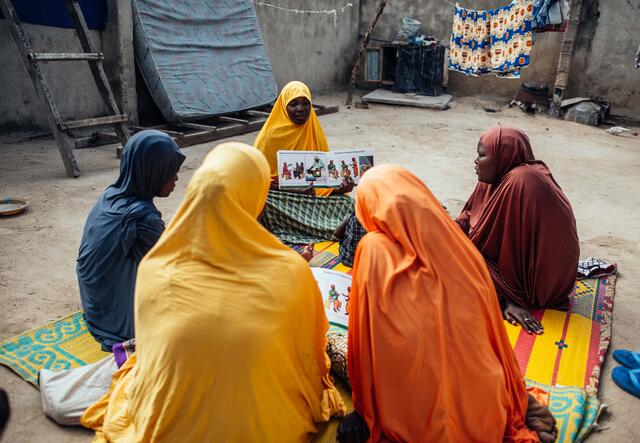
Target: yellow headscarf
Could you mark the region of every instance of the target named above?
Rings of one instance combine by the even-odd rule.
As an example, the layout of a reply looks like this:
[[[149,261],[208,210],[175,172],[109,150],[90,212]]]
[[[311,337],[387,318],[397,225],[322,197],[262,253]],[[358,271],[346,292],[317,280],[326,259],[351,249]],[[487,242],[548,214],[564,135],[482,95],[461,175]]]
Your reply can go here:
[[[255,220],[264,206],[269,186],[268,164],[257,150],[241,143],[226,143],[209,153],[190,181],[186,195],[176,214],[156,245],[142,261],[138,271],[135,298],[137,352],[116,374],[110,391],[100,402],[88,409],[82,419],[83,425],[97,430],[96,441],[159,441],[292,442],[304,441],[317,430],[316,423],[344,413],[344,403],[328,378],[329,364],[325,350],[328,325],[321,296],[308,265],[300,255],[283,245]]]
[[[312,106],[309,120],[303,125],[297,125],[290,120],[286,109],[287,105],[293,100],[300,97],[306,97],[311,103],[311,94],[308,87],[304,83],[297,81],[292,81],[283,88],[268,118],[257,137],[254,146],[262,152],[269,163],[271,176],[274,177],[278,175],[277,154],[278,150],[307,150],[328,151],[328,144],[316,114]]]

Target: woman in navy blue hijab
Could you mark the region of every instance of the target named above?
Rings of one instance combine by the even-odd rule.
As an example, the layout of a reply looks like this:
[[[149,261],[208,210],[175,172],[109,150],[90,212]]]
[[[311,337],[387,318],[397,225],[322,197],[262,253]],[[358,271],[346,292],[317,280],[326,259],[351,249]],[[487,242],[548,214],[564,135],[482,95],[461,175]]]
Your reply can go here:
[[[120,168],[120,175],[117,181],[106,189],[91,211],[86,222],[77,262],[77,271],[81,300],[88,329],[102,345],[103,350],[110,351],[113,344],[125,341],[134,337],[133,297],[138,263],[154,245],[163,231],[165,226],[160,213],[153,203],[154,197],[168,197],[173,190],[178,179],[177,173],[185,158],[178,146],[167,134],[158,131],[146,130],[134,135],[124,147]]]

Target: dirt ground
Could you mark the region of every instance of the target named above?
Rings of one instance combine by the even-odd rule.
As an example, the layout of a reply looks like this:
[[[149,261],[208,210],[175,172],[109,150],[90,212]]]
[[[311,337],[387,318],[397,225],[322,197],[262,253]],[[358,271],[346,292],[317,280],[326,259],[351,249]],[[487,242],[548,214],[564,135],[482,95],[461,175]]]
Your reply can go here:
[[[499,123],[515,125],[525,130],[530,137],[536,156],[548,164],[572,203],[578,223],[582,257],[595,256],[618,262],[621,271],[615,301],[612,349],[629,348],[640,350],[640,227],[640,200],[638,192],[640,173],[640,137],[608,135],[604,130],[553,119],[543,115],[529,116],[517,109],[504,108],[498,113],[486,113],[483,108],[491,99],[457,99],[447,112],[373,104],[368,110],[342,107],[339,113],[320,117],[332,149],[372,147],[379,163],[397,163],[408,168],[421,177],[453,214],[457,214],[473,189],[476,179],[473,169],[476,143],[481,132],[490,126]],[[76,179],[67,178],[53,138],[39,138],[18,142],[6,137],[0,143],[0,196],[27,197],[32,205],[24,215],[0,219],[0,341],[80,309],[75,269],[75,260],[86,216],[99,195],[119,174],[113,146],[75,151],[83,175]],[[14,412],[3,442],[88,442],[92,435],[82,428],[61,428],[42,414],[38,391],[4,367],[0,367],[0,386],[8,390]],[[601,381],[601,398],[609,406],[609,414],[600,421],[604,431],[591,435],[590,442],[616,441],[640,441],[637,419],[640,415],[640,401],[619,389],[611,380],[610,373],[615,365],[610,352]],[[187,183],[205,155],[219,142],[184,148],[187,155],[176,190],[169,198],[155,200],[166,221],[170,219],[184,194]],[[318,103],[343,105],[344,95],[320,96]],[[255,132],[234,139],[250,143],[256,138]]]

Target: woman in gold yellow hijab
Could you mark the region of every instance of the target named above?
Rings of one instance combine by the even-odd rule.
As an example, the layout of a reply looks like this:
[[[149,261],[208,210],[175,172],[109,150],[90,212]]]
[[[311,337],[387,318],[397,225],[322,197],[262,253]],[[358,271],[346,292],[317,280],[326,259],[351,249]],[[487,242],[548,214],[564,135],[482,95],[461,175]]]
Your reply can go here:
[[[329,150],[325,135],[311,102],[311,94],[309,88],[304,83],[297,81],[292,81],[283,88],[266,122],[256,138],[254,146],[262,152],[268,161],[272,178],[277,178],[278,174],[277,167],[277,151],[282,150],[302,150],[321,151],[325,152]]]
[[[329,379],[328,357],[325,350],[328,325],[321,296],[308,265],[297,253],[283,245],[257,222],[269,189],[269,167],[263,156],[255,149],[239,143],[226,143],[213,150],[193,176],[183,201],[163,235],[139,266],[135,296],[136,352],[114,376],[110,393],[84,413],[81,424],[96,431],[96,441],[127,442],[303,442],[319,429],[315,424],[344,413],[344,403]]]
[[[303,83],[298,81],[292,81],[283,88],[267,120],[254,142],[254,146],[264,154],[269,164],[272,183],[265,211],[261,220],[264,226],[285,242],[291,244],[308,243],[332,239],[334,230],[354,208],[350,198],[342,195],[353,190],[353,180],[346,180],[338,189],[316,188],[310,187],[302,191],[288,190],[284,192],[278,191],[278,175],[277,152],[281,150],[328,151],[328,143],[312,105],[310,89]],[[331,197],[330,201],[313,197]]]

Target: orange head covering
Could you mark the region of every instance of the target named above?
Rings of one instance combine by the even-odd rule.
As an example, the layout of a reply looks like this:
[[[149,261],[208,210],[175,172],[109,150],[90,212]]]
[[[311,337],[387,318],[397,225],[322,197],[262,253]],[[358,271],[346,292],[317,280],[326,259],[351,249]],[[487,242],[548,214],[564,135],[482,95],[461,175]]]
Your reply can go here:
[[[393,441],[502,441],[537,441],[537,435],[525,427],[527,396],[523,379],[504,328],[495,291],[482,257],[463,233],[448,216],[436,199],[418,178],[401,167],[385,165],[372,168],[362,177],[357,195],[356,215],[368,233],[361,241],[356,252],[353,283],[350,301],[348,367],[352,385],[354,406],[366,421],[371,433],[371,441],[378,442],[383,435]]]
[[[304,125],[297,125],[290,119],[286,109],[287,105],[296,98],[305,97],[311,102],[311,94],[308,87],[304,83],[297,81],[292,81],[283,88],[268,118],[254,142],[254,146],[262,152],[268,161],[272,177],[277,176],[277,152],[281,150],[305,150],[328,151],[328,144],[323,131],[313,107],[308,120]]]

